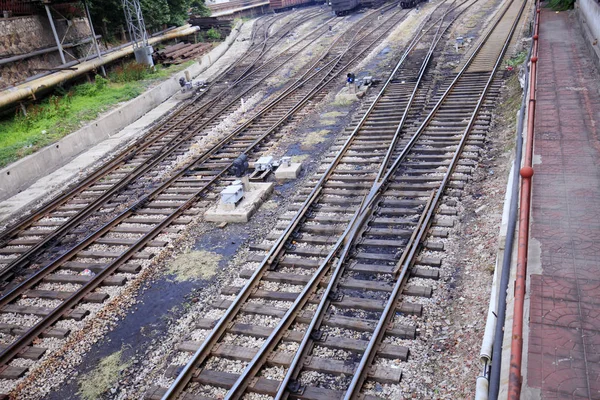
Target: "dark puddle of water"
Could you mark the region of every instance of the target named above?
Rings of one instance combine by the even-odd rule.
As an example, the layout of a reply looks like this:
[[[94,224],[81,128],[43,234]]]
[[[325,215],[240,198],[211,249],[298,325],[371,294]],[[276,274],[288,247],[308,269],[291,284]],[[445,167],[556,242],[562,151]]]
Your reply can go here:
[[[183,315],[184,311],[182,305],[187,302],[189,297],[197,293],[210,284],[211,280],[203,280],[176,282],[169,275],[158,278],[139,296],[140,300],[117,326],[100,341],[93,345],[91,350],[84,356],[83,362],[76,368],[79,373],[78,379],[98,366],[101,359],[122,349],[122,362],[138,361],[144,357],[146,349],[150,348],[153,341],[160,341],[170,326],[169,322],[174,321]],[[224,229],[216,229],[200,236],[193,249],[210,251],[220,254],[224,257],[219,264],[222,269],[248,237],[248,233],[243,225],[229,225]],[[47,395],[44,399],[51,400],[79,399],[78,393],[79,387],[78,380],[74,380],[63,384],[55,391]],[[103,398],[114,398],[117,394],[107,393]]]

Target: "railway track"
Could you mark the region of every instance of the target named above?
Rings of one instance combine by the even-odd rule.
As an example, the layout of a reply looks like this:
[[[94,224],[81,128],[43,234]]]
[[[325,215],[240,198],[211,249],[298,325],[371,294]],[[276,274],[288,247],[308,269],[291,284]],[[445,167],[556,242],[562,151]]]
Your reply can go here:
[[[381,398],[372,386],[399,383],[402,372],[397,363],[410,355],[409,342],[417,336],[417,327],[407,315],[420,316],[423,310],[420,298],[432,296],[431,281],[437,279],[444,243],[437,238],[447,236],[445,228],[452,225],[443,215],[453,215],[452,200],[442,204],[442,197],[460,192],[477,162],[499,86],[494,82],[500,63],[520,19],[525,2],[514,0],[509,2],[457,74],[443,83],[427,105],[427,83],[422,81],[422,74],[436,45],[432,44],[429,52],[408,52],[356,128],[343,142],[316,182],[302,190],[299,198],[265,242],[251,247],[254,251],[240,277],[248,280],[242,285],[225,287],[215,306],[225,311],[219,319],[199,319],[193,341],[182,342],[178,349],[194,353],[187,365],[171,367],[166,373],[176,375],[170,389],[154,388],[146,396],[151,399],[201,399],[219,397],[236,399],[252,392],[276,398],[326,399]],[[435,42],[444,34],[444,21],[451,22],[460,11],[441,8],[435,11],[444,15],[434,35],[431,30],[420,39]],[[412,61],[421,68],[399,68],[404,64],[410,66]],[[416,126],[406,122],[415,116],[419,122]]]
[[[110,297],[102,287],[122,285],[145,265],[152,256],[160,252],[192,219],[229,180],[227,172],[234,158],[243,151],[253,157],[278,137],[278,129],[304,109],[308,101],[324,96],[324,91],[340,74],[374,46],[406,15],[408,11],[394,11],[375,27],[367,25],[379,16],[372,12],[361,23],[347,29],[314,64],[280,96],[245,124],[224,138],[209,150],[179,169],[176,173],[132,206],[127,208],[66,252],[3,294],[0,300],[0,313],[19,319],[26,323],[5,323],[0,326],[4,342],[0,354],[0,379],[15,379],[24,375],[29,367],[13,361],[23,359],[37,360],[43,356],[46,348],[31,345],[38,338],[67,338],[70,332],[59,322],[67,320],[82,320],[90,313],[86,306],[104,302]],[[81,271],[90,271],[82,276]]]
[[[173,166],[180,157],[188,152],[190,147],[206,136],[206,132],[218,124],[239,106],[240,98],[255,92],[261,83],[300,53],[324,32],[323,27],[313,30],[287,49],[265,60],[265,55],[294,28],[301,24],[298,17],[276,35],[269,36],[268,31],[277,19],[273,16],[258,27],[251,39],[257,42],[249,51],[212,83],[203,97],[185,103],[173,116],[158,126],[142,139],[115,157],[112,161],[95,172],[69,192],[53,200],[31,216],[6,230],[0,240],[4,245],[0,249],[0,277],[4,282],[15,273],[30,265],[42,252],[70,232],[79,227],[80,232],[91,230],[110,217],[110,211],[105,205],[111,201],[123,207],[142,196],[155,186],[156,170],[166,171]],[[64,252],[73,238],[65,244],[58,246]],[[301,16],[311,19],[319,12]],[[50,261],[47,256],[41,263]],[[52,252],[54,258],[58,254]]]

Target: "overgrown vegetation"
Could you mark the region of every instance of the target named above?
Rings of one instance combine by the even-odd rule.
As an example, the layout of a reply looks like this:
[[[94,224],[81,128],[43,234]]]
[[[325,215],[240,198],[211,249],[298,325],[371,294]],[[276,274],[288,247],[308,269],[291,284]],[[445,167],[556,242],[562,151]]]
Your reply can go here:
[[[100,76],[96,76],[94,82],[80,84],[67,89],[60,87],[55,90],[54,94],[38,104],[29,104],[25,116],[19,108],[13,116],[0,120],[0,168],[57,141],[80,127],[87,121],[93,120],[101,113],[106,111],[116,104],[135,98],[153,83],[189,66],[193,61],[179,65],[166,68],[158,66],[156,70],[152,70],[133,62],[115,68],[106,79]]]
[[[173,280],[180,282],[199,279],[209,279],[215,275],[218,269],[219,263],[222,259],[222,255],[209,251],[200,250],[198,251],[192,251],[181,254],[170,264],[168,273],[173,275]]]
[[[197,16],[203,17],[207,17],[210,16],[211,12],[206,6],[204,1],[200,0],[193,0],[191,3],[191,10],[190,8],[191,13]]]
[[[513,67],[513,68],[524,63],[528,54],[528,50],[523,50],[513,57],[512,58],[505,61],[505,65],[508,66]]]
[[[146,78],[154,72],[154,71],[141,64],[135,63],[127,63],[129,64],[120,65],[115,68],[109,75],[110,80],[114,82],[131,82],[141,80]]]
[[[101,398],[101,395],[118,381],[120,372],[128,368],[130,364],[122,362],[122,351],[118,351],[104,358],[103,358],[95,369],[84,375],[79,380],[79,386],[80,388],[78,394],[82,400],[95,400]]]
[[[523,92],[518,79],[518,74],[514,73],[505,80],[506,91],[503,100],[498,108],[498,117],[502,124],[503,125],[509,127],[513,132],[516,128],[516,116],[521,106],[522,100]],[[510,147],[515,143],[509,142]]]
[[[221,33],[216,29],[214,28],[210,28],[206,33],[206,37],[211,40],[220,40],[222,37]]]
[[[550,0],[548,3],[548,7],[555,11],[563,11],[571,9],[575,8],[574,7],[575,0]]]

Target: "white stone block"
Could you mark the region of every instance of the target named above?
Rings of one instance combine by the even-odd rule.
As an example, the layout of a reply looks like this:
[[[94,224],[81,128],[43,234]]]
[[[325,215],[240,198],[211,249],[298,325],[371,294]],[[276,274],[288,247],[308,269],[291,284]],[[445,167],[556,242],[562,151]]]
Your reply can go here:
[[[301,163],[290,163],[289,167],[284,165],[279,166],[275,172],[275,176],[277,180],[286,180],[297,179],[302,167]]]

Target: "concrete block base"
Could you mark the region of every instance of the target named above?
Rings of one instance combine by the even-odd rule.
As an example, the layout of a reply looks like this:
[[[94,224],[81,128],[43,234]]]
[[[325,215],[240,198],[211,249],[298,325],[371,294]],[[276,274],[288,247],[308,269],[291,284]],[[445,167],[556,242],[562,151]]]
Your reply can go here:
[[[249,221],[250,217],[254,214],[273,191],[274,183],[249,183],[249,189],[244,193],[244,197],[233,210],[227,209],[220,203],[208,209],[204,215],[205,220],[211,222],[221,222],[244,223]]]
[[[299,174],[301,170],[301,163],[290,163],[290,166],[284,166],[282,165],[277,168],[275,172],[275,176],[277,180],[288,180],[297,179]]]

